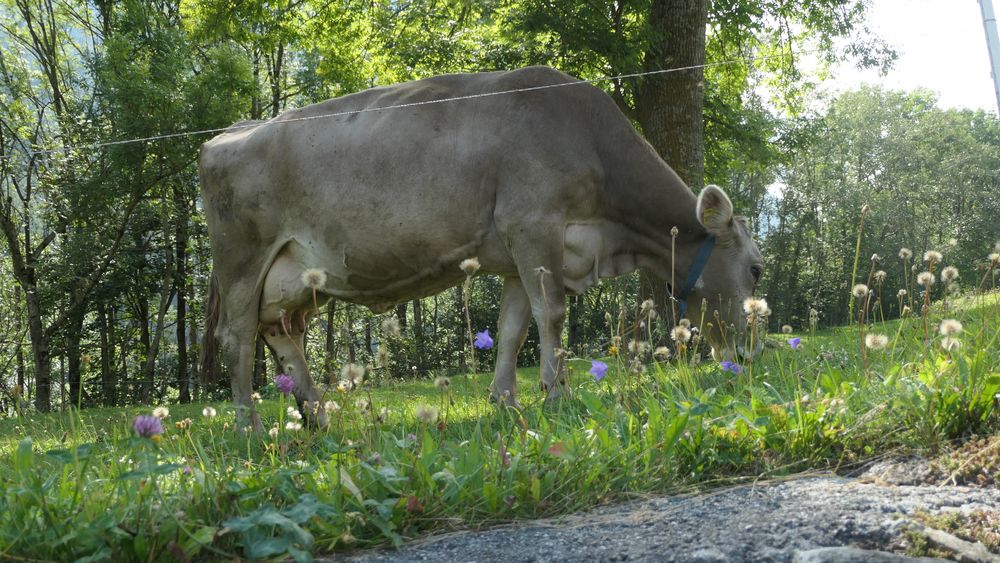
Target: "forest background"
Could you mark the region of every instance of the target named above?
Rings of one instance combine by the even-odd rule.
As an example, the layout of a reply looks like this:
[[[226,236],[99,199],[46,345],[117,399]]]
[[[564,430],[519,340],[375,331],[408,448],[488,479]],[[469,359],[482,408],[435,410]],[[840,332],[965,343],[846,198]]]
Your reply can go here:
[[[823,325],[845,324],[860,208],[870,206],[859,251],[867,274],[870,256],[887,275],[884,288],[912,287],[910,268],[895,255],[899,248],[943,250],[963,274],[965,288],[996,284],[983,276],[983,257],[1000,235],[1000,121],[984,111],[941,109],[928,91],[900,92],[868,87],[818,101],[817,86],[835,62],[888,69],[896,54],[866,28],[867,0],[588,0],[412,0],[144,1],[0,0],[0,406],[0,411],[163,402],[227,395],[226,388],[202,385],[198,351],[211,266],[197,178],[198,147],[217,129],[243,119],[266,119],[286,109],[372,87],[444,73],[508,69],[542,63],[597,82],[695,191],[708,182],[722,185],[750,220],[767,262],[760,290],[772,308],[771,324],[805,328],[811,315]],[[466,332],[460,287],[437,296],[401,304],[391,313],[402,327],[402,338],[383,339],[381,318],[359,307],[333,301],[310,327],[307,352],[320,373],[336,373],[345,362],[372,364],[379,378],[408,378],[464,371]],[[568,304],[567,347],[580,354],[605,355],[612,335],[609,318],[634,314],[641,296],[639,275],[604,282]],[[473,285],[469,310],[475,330],[495,329],[501,284],[484,276]],[[277,372],[260,345],[254,386],[265,387]],[[881,302],[885,316],[897,316],[904,303],[888,288]],[[537,337],[533,327],[519,360],[527,366],[537,360]],[[684,71],[610,78],[685,67]]]

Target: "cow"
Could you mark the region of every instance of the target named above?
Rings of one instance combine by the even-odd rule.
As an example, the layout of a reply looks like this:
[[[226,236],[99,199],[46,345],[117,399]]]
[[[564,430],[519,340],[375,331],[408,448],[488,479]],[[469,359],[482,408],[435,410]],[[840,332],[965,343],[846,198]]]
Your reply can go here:
[[[445,75],[363,91],[285,112],[267,121],[240,123],[202,145],[200,157],[200,181],[214,267],[214,308],[204,336],[217,339],[227,359],[235,402],[245,424],[261,427],[251,399],[251,377],[256,335],[261,334],[295,384],[294,395],[303,413],[315,413],[314,424],[328,424],[303,354],[303,334],[317,306],[335,298],[383,312],[403,301],[429,296],[462,282],[466,275],[458,266],[465,259],[477,256],[482,272],[503,277],[495,374],[489,392],[497,402],[519,407],[515,386],[516,359],[532,317],[540,335],[540,378],[548,400],[567,393],[567,380],[556,357],[565,318],[565,295],[581,293],[601,279],[644,269],[662,280],[688,280],[679,299],[685,316],[694,322],[716,318],[715,326],[704,333],[721,359],[745,352],[738,344],[747,324],[739,304],[753,293],[763,267],[761,255],[744,222],[734,217],[731,199],[717,186],[706,186],[697,197],[639,134],[610,97],[599,88],[551,68],[531,67],[510,71]]]

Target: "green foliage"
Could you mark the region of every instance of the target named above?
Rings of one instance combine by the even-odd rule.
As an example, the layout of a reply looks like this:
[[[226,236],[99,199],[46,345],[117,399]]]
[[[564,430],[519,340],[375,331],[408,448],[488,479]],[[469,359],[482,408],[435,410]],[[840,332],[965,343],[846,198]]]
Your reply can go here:
[[[0,421],[0,551],[10,556],[49,559],[133,559],[310,557],[328,550],[395,543],[461,522],[472,525],[565,513],[642,493],[670,492],[858,462],[887,449],[928,451],[974,433],[1000,432],[1000,418],[994,398],[1000,389],[999,299],[996,293],[933,304],[933,318],[957,318],[963,325],[959,352],[943,350],[940,336],[924,344],[921,318],[908,318],[870,327],[893,335],[893,345],[860,361],[856,326],[808,334],[794,351],[782,338],[770,337],[769,351],[736,374],[699,361],[688,351],[670,363],[650,363],[642,375],[628,370],[624,358],[605,358],[615,367],[600,383],[592,380],[587,359],[569,360],[575,397],[550,406],[526,390],[524,411],[500,409],[485,402],[487,374],[455,377],[447,388],[436,388],[429,380],[384,384],[343,393],[332,390],[331,427],[328,431],[287,430],[289,404],[282,395],[258,405],[271,434],[243,436],[232,426],[235,414],[229,406],[212,418],[201,415],[202,405],[171,405],[163,436],[152,439],[131,436],[131,420],[141,409],[94,409]],[[417,420],[413,412],[423,405],[441,405],[438,421]],[[518,373],[520,389],[529,389],[538,376],[535,369]]]

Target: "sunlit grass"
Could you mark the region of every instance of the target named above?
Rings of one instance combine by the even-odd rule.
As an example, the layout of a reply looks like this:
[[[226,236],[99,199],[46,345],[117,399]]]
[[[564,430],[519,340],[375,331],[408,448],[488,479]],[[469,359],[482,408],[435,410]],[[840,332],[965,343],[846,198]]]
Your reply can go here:
[[[328,432],[286,431],[288,401],[278,394],[258,404],[268,434],[245,436],[236,430],[234,408],[221,402],[171,406],[162,437],[138,438],[132,428],[133,419],[157,406],[87,410],[0,420],[0,555],[63,560],[89,557],[114,560],[292,556],[304,560],[317,551],[391,543],[428,532],[564,513],[641,494],[676,491],[820,468],[836,468],[891,451],[933,452],[949,440],[997,430],[996,394],[1000,391],[999,294],[950,300],[947,312],[936,302],[928,314],[933,325],[948,317],[962,322],[958,351],[944,351],[937,331],[925,343],[922,317],[869,322],[867,330],[888,335],[889,345],[860,357],[857,326],[822,331],[768,335],[766,354],[734,373],[688,353],[667,363],[646,363],[644,374],[628,373],[629,359],[618,355],[600,358],[612,367],[599,383],[588,373],[591,357],[568,360],[573,397],[550,406],[543,403],[536,369],[518,370],[518,386],[524,410],[501,409],[487,401],[490,374],[453,377],[445,388],[430,380],[366,385],[343,394],[327,388],[324,399],[338,402]],[[420,421],[414,413],[425,406],[437,409],[437,418]],[[205,406],[216,408],[217,417],[202,416]],[[796,350],[787,341],[802,338]]]

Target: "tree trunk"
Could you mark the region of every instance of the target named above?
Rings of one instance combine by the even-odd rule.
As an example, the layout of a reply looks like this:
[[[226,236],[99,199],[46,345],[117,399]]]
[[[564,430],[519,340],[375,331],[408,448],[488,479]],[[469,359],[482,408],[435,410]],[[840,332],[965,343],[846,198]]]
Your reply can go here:
[[[328,302],[327,309],[325,344],[324,348],[325,354],[325,367],[327,373],[332,373],[333,367],[336,359],[335,336],[334,320],[336,309],[336,300],[332,299]],[[335,380],[332,376],[330,379]]]
[[[693,190],[700,190],[704,180],[704,125],[703,116],[704,100],[703,69],[699,68],[646,76],[637,92],[636,101],[636,113],[645,136],[661,156]],[[648,19],[652,34],[649,47],[644,57],[644,70],[649,71],[664,70],[705,64],[706,23],[707,7],[706,0],[653,0]]]
[[[252,382],[252,386],[256,391],[266,385],[266,364],[267,360],[264,339],[258,335],[255,340],[255,350],[254,369]]]
[[[407,326],[407,302],[399,303],[395,308],[395,314],[400,326],[401,330],[405,331]]]
[[[101,372],[102,402],[106,406],[113,406],[116,404],[115,381],[112,372],[112,359],[114,355],[113,342],[111,334],[113,329],[109,321],[108,307],[106,303],[100,303],[98,306],[98,318],[100,334]]]
[[[416,299],[412,301],[413,313],[413,322],[412,327],[414,338],[416,362],[419,371],[425,370],[423,353],[424,341],[424,334],[422,312],[422,303],[420,299]]]
[[[80,347],[85,310],[81,308],[74,314],[70,323],[66,326],[65,337],[65,347],[68,358],[68,374],[70,397],[70,403],[75,405],[78,409],[82,407],[83,400],[82,377],[82,366]]]
[[[14,286],[15,334],[17,339],[15,352],[16,374],[16,383],[18,391],[18,396],[17,400],[21,401],[21,395],[26,392],[25,381],[25,365],[22,342],[22,336],[23,324],[21,310],[21,292],[19,284]],[[20,405],[18,405],[18,412],[20,412]]]
[[[163,278],[158,309],[155,322],[154,333],[150,339],[147,326],[147,333],[148,345],[146,358],[142,368],[141,397],[144,402],[148,402],[151,398],[152,394],[156,360],[158,356],[159,347],[165,327],[165,317],[173,296],[173,285],[170,280],[171,261],[168,257],[168,274]]]
[[[175,246],[176,268],[174,280],[174,289],[177,301],[176,308],[177,370],[177,383],[179,391],[179,403],[190,403],[187,343],[186,314],[186,291],[187,277],[186,258],[188,210],[188,206],[181,188],[174,187],[174,197],[176,218],[175,237]]]

